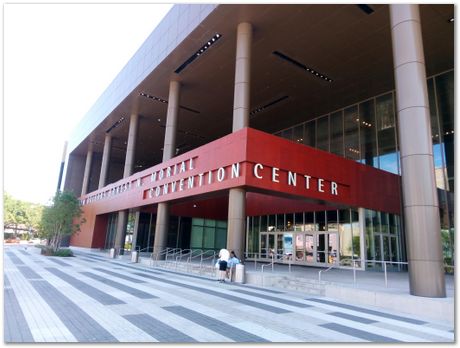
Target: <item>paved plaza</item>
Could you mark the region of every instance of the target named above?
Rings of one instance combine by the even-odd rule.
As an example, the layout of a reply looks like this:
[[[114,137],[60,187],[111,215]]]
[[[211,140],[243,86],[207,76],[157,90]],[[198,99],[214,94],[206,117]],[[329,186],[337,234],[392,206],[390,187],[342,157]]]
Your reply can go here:
[[[454,342],[454,324],[363,306],[352,305],[328,298],[303,295],[299,293],[232,283],[222,283],[193,275],[186,275],[119,260],[112,260],[99,254],[77,251],[74,258],[41,257],[38,247],[4,246],[4,342],[174,342],[178,343],[201,342],[425,342]]]

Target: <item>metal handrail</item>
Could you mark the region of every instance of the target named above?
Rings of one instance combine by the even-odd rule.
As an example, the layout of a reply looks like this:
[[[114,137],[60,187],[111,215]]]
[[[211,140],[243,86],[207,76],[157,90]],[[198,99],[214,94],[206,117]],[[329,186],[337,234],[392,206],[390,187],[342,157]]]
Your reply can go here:
[[[154,261],[158,261],[159,256],[163,255],[167,255],[172,248],[168,248],[168,247],[158,252],[152,252],[150,259],[150,266],[153,267],[153,263]],[[156,257],[153,256],[156,255]]]
[[[202,274],[203,264],[204,261],[212,259],[211,265],[214,269],[216,253],[217,252],[210,250],[203,252],[202,255],[200,262],[200,269],[199,273]],[[212,255],[211,255],[207,257],[202,257],[208,252],[212,252]]]
[[[404,265],[408,265],[408,262],[387,261],[383,260],[385,261],[366,260],[365,263],[378,263],[383,264],[384,274],[385,283],[385,287],[388,287],[388,283],[387,268],[387,264],[393,264]]]

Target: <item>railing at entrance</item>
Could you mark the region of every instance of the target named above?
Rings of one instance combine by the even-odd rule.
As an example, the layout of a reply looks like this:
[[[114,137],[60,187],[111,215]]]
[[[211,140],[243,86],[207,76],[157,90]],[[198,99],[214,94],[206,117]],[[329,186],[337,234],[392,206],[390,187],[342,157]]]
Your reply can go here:
[[[198,268],[198,273],[202,274],[206,271],[211,275],[215,275],[214,268],[216,257],[216,251],[212,250],[191,249],[171,248],[166,248],[160,251],[152,253],[150,259],[150,267],[162,267],[172,269],[178,271],[179,267],[187,272],[191,272],[193,268]]]

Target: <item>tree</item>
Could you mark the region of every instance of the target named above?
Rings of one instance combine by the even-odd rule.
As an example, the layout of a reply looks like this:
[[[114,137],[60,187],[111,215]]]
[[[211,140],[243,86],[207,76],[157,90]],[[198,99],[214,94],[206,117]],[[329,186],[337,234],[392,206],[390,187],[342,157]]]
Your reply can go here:
[[[42,212],[43,206],[15,199],[5,191],[4,196],[4,229],[13,229],[16,236],[18,230],[26,230],[30,232],[38,230]]]
[[[58,191],[54,197],[52,205],[44,208],[41,220],[41,227],[42,237],[46,238],[54,253],[59,249],[62,238],[66,236],[70,236],[74,233],[80,231],[80,225],[87,221],[83,218],[80,218],[83,212],[81,208],[78,200],[73,193],[64,191],[64,192]]]

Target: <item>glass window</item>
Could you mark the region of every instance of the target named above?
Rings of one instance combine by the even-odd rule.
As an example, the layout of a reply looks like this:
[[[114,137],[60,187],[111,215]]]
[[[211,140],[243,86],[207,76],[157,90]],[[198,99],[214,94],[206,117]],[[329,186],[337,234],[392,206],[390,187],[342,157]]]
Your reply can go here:
[[[343,112],[339,111],[331,114],[330,119],[330,152],[342,156],[344,156],[343,132]]]
[[[317,119],[316,140],[316,146],[317,148],[325,151],[329,151],[329,115],[327,115]]]
[[[340,258],[344,265],[351,265],[350,261],[346,261],[352,259],[352,231],[350,219],[350,209],[344,209],[339,211],[339,229],[340,251]]]
[[[353,237],[353,256],[355,259],[359,259],[361,257],[360,242],[359,218],[359,215],[357,210],[352,209],[351,212],[352,229]]]
[[[317,231],[318,229],[317,223],[316,225],[315,223],[314,216],[314,212],[305,212],[305,231]]]
[[[295,223],[294,230],[297,231],[304,231],[304,220],[303,213],[295,213]]]
[[[321,231],[325,231],[326,229],[326,218],[325,211],[316,211],[315,214],[316,225],[318,226],[318,230]]]
[[[269,231],[268,230],[267,221],[267,217],[268,216],[264,215],[259,218],[261,218],[260,223],[260,230],[258,231],[263,232]]]
[[[399,174],[398,162],[398,158],[396,146],[396,133],[394,113],[393,96],[392,92],[376,98],[376,109],[377,131],[378,144],[379,162],[379,168],[383,170],[391,172],[395,174]]]
[[[288,129],[282,131],[282,138],[284,138],[288,140],[292,140],[292,128],[288,128]]]
[[[227,229],[219,228],[216,229],[215,240],[215,244],[214,248],[218,250],[219,250],[226,247],[227,243]]]
[[[202,226],[192,225],[191,238],[190,244],[190,248],[195,249],[201,249],[203,245],[203,228]]]
[[[372,99],[359,104],[360,124],[360,130],[361,158],[361,163],[374,167],[378,167],[377,149],[376,142],[376,135],[375,112],[374,99]]]
[[[284,231],[285,229],[285,219],[284,214],[280,214],[276,215],[276,227],[277,231]]]
[[[435,77],[436,92],[440,127],[440,131],[441,141],[444,145],[445,161],[447,172],[447,177],[448,181],[445,189],[454,192],[454,72],[451,71]]]
[[[354,160],[359,161],[360,157],[359,140],[359,119],[358,110],[357,106],[353,106],[344,110],[344,135],[345,157]]]
[[[327,230],[330,231],[337,231],[338,229],[338,223],[337,210],[330,210],[326,212],[327,218]]]
[[[286,220],[285,222],[286,226],[285,230],[288,231],[293,231],[294,229],[294,214],[290,213],[292,214],[286,214]]]
[[[267,231],[270,232],[275,231],[276,227],[276,216],[274,215],[269,215],[268,218],[268,226]]]
[[[203,243],[203,248],[206,249],[214,249],[215,239],[215,228],[211,227],[206,227],[204,228]]]
[[[297,142],[298,143],[303,144],[304,139],[304,135],[303,124],[294,127],[293,132],[293,141]]]
[[[304,129],[304,144],[313,147],[317,146],[316,145],[315,138],[316,140],[316,122],[317,121],[313,120],[306,123],[305,122]]]

